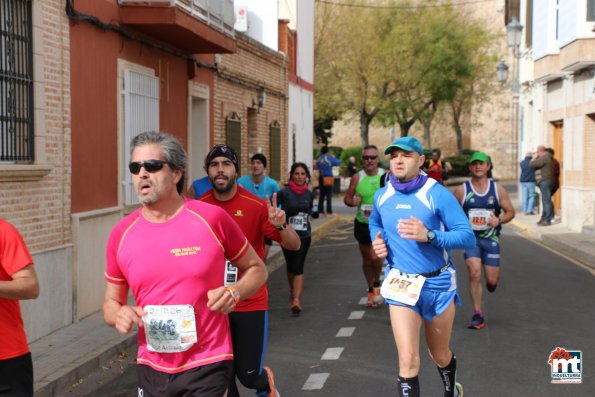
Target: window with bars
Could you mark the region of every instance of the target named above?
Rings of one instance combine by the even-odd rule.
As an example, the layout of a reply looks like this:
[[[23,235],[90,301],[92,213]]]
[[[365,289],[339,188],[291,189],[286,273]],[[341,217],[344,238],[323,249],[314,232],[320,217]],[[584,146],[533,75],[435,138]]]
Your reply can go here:
[[[281,128],[279,123],[275,119],[269,126],[270,161],[269,171],[270,177],[278,181],[281,179]]]
[[[132,138],[143,132],[152,131],[159,131],[159,78],[127,69],[124,72],[124,88],[123,92],[124,102],[124,140],[123,144],[124,150],[124,183],[124,201],[125,205],[132,205],[140,203],[133,185],[131,173],[127,169],[130,161],[130,143]]]
[[[34,158],[33,80],[32,51],[32,0],[1,0],[0,5],[0,161],[13,162],[32,162]]]

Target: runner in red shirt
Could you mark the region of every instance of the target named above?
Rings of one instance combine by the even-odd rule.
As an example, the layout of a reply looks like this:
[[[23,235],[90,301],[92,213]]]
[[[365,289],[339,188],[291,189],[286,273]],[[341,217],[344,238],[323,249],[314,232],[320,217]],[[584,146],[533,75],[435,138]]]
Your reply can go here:
[[[0,345],[0,394],[21,397],[33,397],[33,369],[31,355],[28,345],[21,313],[19,300],[30,299],[36,299],[39,295],[39,284],[31,256],[21,236],[14,226],[0,218],[0,340],[4,341]]]
[[[300,238],[293,228],[287,224],[285,212],[277,207],[276,192],[272,198],[272,206],[268,199],[264,201],[237,184],[239,169],[238,157],[233,149],[223,144],[212,147],[205,160],[205,167],[213,189],[203,195],[200,200],[219,206],[235,219],[259,256],[265,260],[264,237],[279,242],[284,249],[298,250],[300,246]],[[243,302],[229,315],[234,353],[234,361],[236,376],[245,387],[256,390],[257,396],[275,397],[279,395],[274,384],[274,376],[270,368],[263,366],[267,332],[268,316],[268,291],[265,284],[257,293]],[[234,376],[229,384],[228,397],[239,397]],[[228,281],[233,284],[235,274],[232,266],[228,266]],[[243,275],[239,271],[239,280]]]

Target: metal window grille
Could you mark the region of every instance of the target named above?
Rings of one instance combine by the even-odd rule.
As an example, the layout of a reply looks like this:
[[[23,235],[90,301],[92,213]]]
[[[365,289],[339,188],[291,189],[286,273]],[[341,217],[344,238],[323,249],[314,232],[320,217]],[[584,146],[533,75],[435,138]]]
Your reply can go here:
[[[275,120],[269,125],[270,153],[270,165],[269,167],[270,177],[278,181],[281,179],[281,128],[279,123]]]
[[[33,162],[34,156],[33,84],[32,49],[32,21],[31,0],[1,0],[0,5],[0,161],[7,161],[14,162],[18,161]]]
[[[159,130],[159,78],[140,73],[130,70],[124,70],[124,89],[123,93],[124,99],[124,165],[123,169],[124,175],[123,183],[124,187],[124,199],[125,205],[133,205],[139,203],[133,184],[131,175],[128,169],[128,164],[130,161],[130,143],[132,138],[143,132]]]
[[[241,119],[237,113],[233,112],[227,117],[225,121],[226,137],[226,144],[235,150],[239,159],[240,163],[242,162],[241,139]]]

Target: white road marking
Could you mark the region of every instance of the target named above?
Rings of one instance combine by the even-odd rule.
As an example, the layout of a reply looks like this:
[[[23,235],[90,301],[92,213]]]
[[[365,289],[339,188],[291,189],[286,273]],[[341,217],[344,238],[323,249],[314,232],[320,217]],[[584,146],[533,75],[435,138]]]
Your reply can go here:
[[[333,347],[331,348],[327,348],[325,352],[321,358],[321,360],[335,360],[339,359],[344,349],[343,347]]]
[[[359,305],[367,305],[367,295],[366,297],[362,297],[359,302]]]
[[[348,319],[349,320],[358,319],[362,319],[365,313],[365,311],[352,311],[349,316]]]
[[[341,327],[336,336],[337,337],[351,337],[353,334],[355,330],[355,327]]]
[[[315,373],[310,375],[303,386],[301,390],[319,390],[323,388],[326,381],[330,375],[330,373]]]

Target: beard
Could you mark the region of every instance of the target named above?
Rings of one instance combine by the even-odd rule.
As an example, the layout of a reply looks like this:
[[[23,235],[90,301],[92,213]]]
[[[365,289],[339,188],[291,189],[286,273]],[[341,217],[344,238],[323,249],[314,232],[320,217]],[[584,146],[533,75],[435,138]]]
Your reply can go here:
[[[226,184],[222,186],[218,184],[215,180],[219,175],[218,175],[213,178],[209,178],[212,186],[214,190],[218,193],[223,194],[229,192],[233,187],[236,181],[235,177],[228,178]]]
[[[141,194],[141,190],[140,183],[137,189],[137,196],[140,203],[144,205],[150,205],[154,204],[158,202],[160,198],[160,193],[156,188],[154,184],[152,181],[148,181],[151,187],[150,192],[146,194],[142,193]]]

